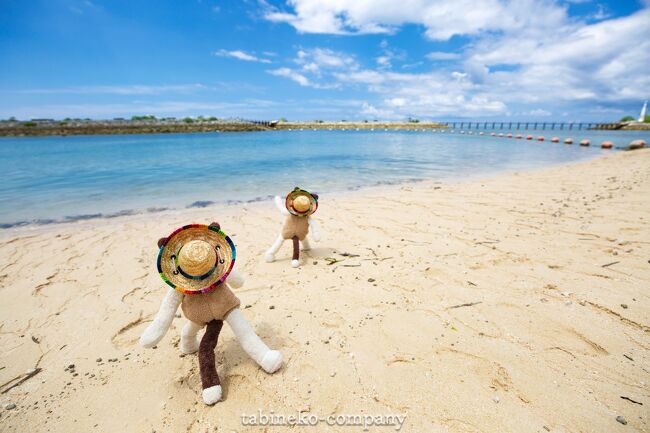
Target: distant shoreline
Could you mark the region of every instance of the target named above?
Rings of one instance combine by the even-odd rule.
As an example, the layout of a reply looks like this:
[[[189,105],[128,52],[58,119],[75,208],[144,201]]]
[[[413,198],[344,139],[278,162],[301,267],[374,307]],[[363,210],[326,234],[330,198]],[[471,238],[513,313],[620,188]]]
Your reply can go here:
[[[85,122],[80,124],[63,126],[52,124],[41,125],[30,122],[21,122],[21,125],[0,127],[0,137],[19,137],[52,136],[93,135],[117,135],[140,134],[185,133],[262,131],[272,129],[262,125],[251,123],[216,123],[208,122],[204,123],[182,124],[149,124],[145,123],[121,124]]]
[[[188,123],[181,121],[98,121],[88,120],[72,122],[49,120],[39,121],[0,121],[0,137],[70,136],[83,135],[117,135],[140,134],[193,133],[222,132],[243,132],[285,130],[390,130],[445,129],[451,128],[443,123],[431,122],[350,122],[343,121],[335,122],[265,122],[243,121],[195,121]],[[631,130],[650,131],[650,124],[628,124],[616,129],[624,131]]]
[[[0,123],[0,137],[62,136],[77,135],[116,135],[139,134],[189,133],[222,132],[240,132],[311,129],[329,130],[354,129],[441,129],[447,127],[441,123],[423,122],[327,122],[285,122],[211,121],[186,123],[181,121],[169,122],[93,121],[61,122],[49,120],[45,121],[21,121]]]

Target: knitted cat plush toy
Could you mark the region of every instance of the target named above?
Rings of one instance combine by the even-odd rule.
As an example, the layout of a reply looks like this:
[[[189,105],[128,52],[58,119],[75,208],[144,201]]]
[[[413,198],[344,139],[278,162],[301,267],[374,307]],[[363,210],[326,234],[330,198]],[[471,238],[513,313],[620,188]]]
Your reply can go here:
[[[291,265],[296,268],[300,265],[299,258],[300,247],[299,242],[302,242],[303,250],[309,250],[310,246],[306,237],[311,227],[313,239],[317,242],[320,241],[320,232],[316,222],[310,217],[318,209],[318,195],[307,192],[297,187],[289,193],[283,203],[281,197],[275,196],[275,203],[281,214],[287,215],[281,232],[274,243],[265,254],[265,258],[267,262],[273,262],[275,259],[275,255],[282,245],[285,240],[291,239],[293,243],[293,253]]]
[[[147,348],[155,346],[164,336],[171,324],[179,305],[188,321],[181,331],[180,351],[187,354],[198,352],[203,401],[210,406],[221,399],[222,391],[215,364],[215,349],[224,320],[228,323],[245,352],[268,373],[275,373],[283,364],[282,354],[278,351],[269,349],[256,334],[239,310],[240,302],[229,287],[238,288],[243,285],[243,277],[232,270],[235,262],[236,252],[233,242],[220,228],[219,223],[213,223],[208,226],[196,224],[184,226],[158,241],[159,252],[157,264],[160,276],[170,286],[155,318],[141,336],[140,344]],[[197,334],[204,326],[206,330],[199,345]]]

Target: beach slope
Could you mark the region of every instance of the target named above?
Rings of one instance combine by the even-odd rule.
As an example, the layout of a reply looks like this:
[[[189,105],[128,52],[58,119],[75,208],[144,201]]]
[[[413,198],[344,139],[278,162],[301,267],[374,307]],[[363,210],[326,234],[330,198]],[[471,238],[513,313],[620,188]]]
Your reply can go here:
[[[291,269],[289,244],[279,251],[276,263],[263,263],[263,253],[276,237],[283,220],[271,202],[188,210],[177,213],[7,230],[0,233],[0,403],[0,432],[168,432],[259,431],[259,427],[242,427],[242,415],[262,412],[289,415],[407,415],[401,432],[602,432],[649,431],[650,373],[650,149],[615,154],[579,164],[451,184],[429,183],[363,190],[337,197],[323,195],[317,215],[324,238],[304,255],[302,268]],[[155,313],[166,289],[155,270],[156,240],[184,223],[218,221],[238,246],[236,269],[248,277],[244,287],[236,291],[242,302],[242,311],[269,345],[284,350],[286,366],[274,376],[265,375],[243,352],[226,325],[216,352],[226,400],[208,408],[201,403],[197,356],[182,356],[177,346],[184,319],[179,317],[157,349],[142,350],[136,341]],[[267,427],[267,431],[358,431],[362,429],[321,425],[314,427]],[[395,427],[371,427],[370,431],[394,431]]]

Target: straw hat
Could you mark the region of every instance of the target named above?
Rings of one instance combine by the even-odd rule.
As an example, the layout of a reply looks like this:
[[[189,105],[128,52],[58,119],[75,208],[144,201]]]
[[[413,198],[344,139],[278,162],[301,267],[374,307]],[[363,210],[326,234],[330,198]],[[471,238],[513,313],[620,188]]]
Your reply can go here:
[[[287,195],[285,203],[287,209],[292,215],[303,217],[313,214],[318,209],[318,197],[316,194],[312,194],[297,187]]]
[[[196,224],[192,224],[181,227],[168,236],[165,242],[160,249],[157,262],[158,271],[161,277],[165,282],[176,290],[185,294],[192,294],[207,293],[212,291],[227,278],[235,263],[236,251],[234,243],[219,227]]]

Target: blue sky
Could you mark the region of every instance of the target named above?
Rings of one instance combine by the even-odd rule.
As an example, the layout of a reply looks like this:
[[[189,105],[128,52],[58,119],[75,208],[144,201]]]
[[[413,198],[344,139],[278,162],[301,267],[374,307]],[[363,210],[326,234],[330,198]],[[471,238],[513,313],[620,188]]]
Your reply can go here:
[[[0,118],[69,117],[111,118],[145,114],[161,116],[207,115],[261,119],[403,119],[409,117],[446,120],[463,119],[612,120],[628,114],[637,115],[644,100],[650,96],[650,1],[532,0],[291,0],[287,1],[145,0],[0,0]]]

